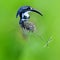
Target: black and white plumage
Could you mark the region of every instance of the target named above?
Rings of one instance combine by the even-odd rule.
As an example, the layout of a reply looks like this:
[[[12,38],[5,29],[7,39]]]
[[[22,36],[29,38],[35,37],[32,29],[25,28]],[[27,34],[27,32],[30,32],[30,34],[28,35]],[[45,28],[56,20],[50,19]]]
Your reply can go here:
[[[32,32],[36,31],[36,29],[35,24],[34,24],[31,22],[25,21],[27,22],[24,22],[25,29],[27,29],[27,30]]]
[[[29,6],[22,6],[22,7],[18,9],[16,16],[16,19],[19,15],[20,19],[19,23],[23,29],[24,27],[25,29],[24,22],[29,20],[30,17],[29,12],[35,12],[41,15],[42,16],[43,16],[40,12],[36,10]]]

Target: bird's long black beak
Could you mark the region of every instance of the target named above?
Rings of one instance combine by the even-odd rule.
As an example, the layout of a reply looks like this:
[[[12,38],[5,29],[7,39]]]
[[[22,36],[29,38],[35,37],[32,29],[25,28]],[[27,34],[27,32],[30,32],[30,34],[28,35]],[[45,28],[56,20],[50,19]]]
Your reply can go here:
[[[32,8],[31,11],[35,12],[41,15],[42,16],[44,15],[40,12]]]

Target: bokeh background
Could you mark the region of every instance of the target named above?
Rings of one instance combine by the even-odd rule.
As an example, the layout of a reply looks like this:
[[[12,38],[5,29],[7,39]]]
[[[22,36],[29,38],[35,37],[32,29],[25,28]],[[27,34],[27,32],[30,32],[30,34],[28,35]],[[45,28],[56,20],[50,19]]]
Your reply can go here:
[[[60,60],[60,0],[0,0],[0,60]],[[35,24],[37,28],[37,32],[33,33],[28,33],[27,36],[28,34],[27,38],[24,38],[22,32],[22,31],[19,25],[19,18],[16,19],[16,14],[18,9],[22,6],[25,6],[28,5],[42,12],[43,13],[43,17],[42,17],[35,13],[30,13],[31,17],[30,20]],[[51,36],[53,36],[52,39],[52,41],[47,45],[49,46],[43,47],[47,40],[49,40]]]

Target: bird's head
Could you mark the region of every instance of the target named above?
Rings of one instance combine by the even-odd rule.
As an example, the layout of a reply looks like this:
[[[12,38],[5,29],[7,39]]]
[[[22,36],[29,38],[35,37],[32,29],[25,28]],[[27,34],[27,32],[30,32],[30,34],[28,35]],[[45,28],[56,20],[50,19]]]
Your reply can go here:
[[[20,8],[17,12],[16,16],[17,18],[19,14],[21,18],[22,13],[29,12],[27,11],[35,12],[41,15],[42,16],[43,16],[42,13],[29,6],[24,6]]]

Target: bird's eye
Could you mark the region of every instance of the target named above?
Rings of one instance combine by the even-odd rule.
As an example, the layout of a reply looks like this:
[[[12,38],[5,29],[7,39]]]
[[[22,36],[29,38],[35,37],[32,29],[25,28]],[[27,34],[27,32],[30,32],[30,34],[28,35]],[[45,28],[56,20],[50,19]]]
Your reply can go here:
[[[30,7],[28,7],[27,10],[30,10]]]

